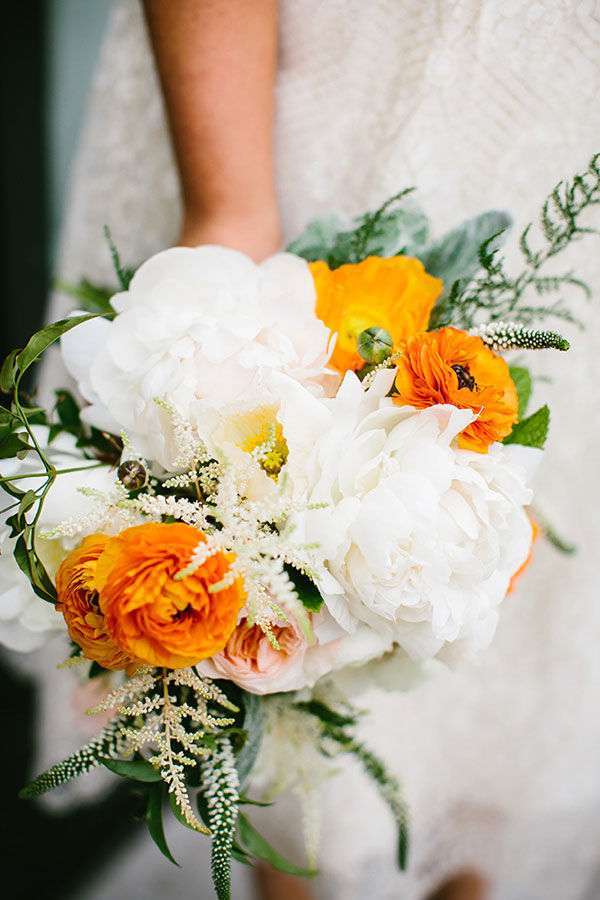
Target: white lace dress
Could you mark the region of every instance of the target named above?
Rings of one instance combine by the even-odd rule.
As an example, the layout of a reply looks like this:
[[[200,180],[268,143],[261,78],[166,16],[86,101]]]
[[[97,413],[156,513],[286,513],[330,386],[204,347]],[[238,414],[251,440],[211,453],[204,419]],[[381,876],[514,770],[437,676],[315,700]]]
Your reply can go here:
[[[539,383],[536,395],[552,402],[554,426],[540,481],[539,504],[560,530],[579,545],[580,554],[568,560],[539,545],[535,566],[505,605],[496,641],[477,667],[439,678],[406,695],[373,696],[368,739],[403,779],[412,809],[411,870],[402,876],[394,871],[393,827],[370,785],[352,765],[326,788],[322,875],[313,885],[317,898],[415,900],[457,866],[474,865],[492,879],[495,900],[572,900],[599,895],[591,886],[600,857],[600,608],[597,591],[599,473],[597,440],[600,417],[600,346],[595,301],[587,310],[588,332],[575,334],[572,353],[533,359],[539,372],[556,371],[556,385]],[[486,207],[507,207],[521,224],[536,214],[541,200],[558,179],[583,167],[600,144],[600,5],[587,0],[283,0],[277,131],[279,193],[287,239],[296,235],[308,219],[331,210],[351,214],[373,206],[402,187],[413,184],[438,233]],[[179,213],[178,189],[156,79],[138,4],[127,2],[116,7],[94,85],[64,233],[59,275],[66,280],[83,276],[109,283],[114,279],[100,229],[108,223],[126,261],[137,262],[175,240]],[[186,834],[178,852],[188,865],[177,873],[141,846],[88,894],[96,900],[117,896],[155,898],[170,890],[181,896],[204,896],[194,835]],[[284,800],[273,812],[272,836],[282,849],[299,856],[298,816]],[[591,240],[576,250],[574,260],[600,294],[599,247]],[[70,749],[72,735],[57,735],[46,757]],[[59,377],[47,369],[46,384]]]

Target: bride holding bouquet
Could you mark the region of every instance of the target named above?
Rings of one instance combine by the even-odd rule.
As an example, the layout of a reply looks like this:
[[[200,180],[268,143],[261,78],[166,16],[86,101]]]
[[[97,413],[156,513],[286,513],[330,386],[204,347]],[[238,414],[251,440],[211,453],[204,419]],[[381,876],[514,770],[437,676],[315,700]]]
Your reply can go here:
[[[100,234],[107,223],[123,258],[136,265],[169,245],[223,244],[261,262],[297,236],[310,220],[337,212],[348,221],[366,209],[374,209],[403,187],[418,186],[418,201],[441,233],[488,208],[508,208],[519,230],[536,216],[540,201],[567,172],[581,170],[595,151],[600,127],[600,22],[591,2],[496,3],[491,0],[431,3],[345,0],[282,2],[271,0],[147,0],[143,6],[130,0],[116,5],[94,85],[64,233],[59,272],[61,281],[74,283],[82,276],[107,285],[114,280]],[[536,573],[528,573],[506,601],[495,641],[480,661],[432,675],[403,695],[371,687],[363,700],[371,711],[369,739],[403,784],[412,815],[411,864],[405,873],[394,872],[388,851],[392,828],[357,769],[347,769],[322,785],[323,820],[319,878],[305,884],[266,870],[260,875],[264,897],[419,899],[435,895],[464,900],[584,899],[600,859],[600,722],[596,692],[600,677],[596,638],[600,617],[595,596],[595,492],[599,488],[593,436],[582,431],[598,415],[598,328],[576,334],[570,365],[559,390],[540,379],[535,396],[550,397],[560,425],[543,472],[542,508],[579,547],[579,554],[565,562],[540,543]],[[263,815],[261,826],[292,859],[302,857],[302,839],[294,797],[283,797]],[[55,739],[44,747],[44,764],[73,749],[51,717],[53,675],[45,674],[48,731]],[[600,286],[598,255],[571,254],[594,290]],[[47,395],[65,378],[55,357],[43,371],[39,389]],[[52,319],[66,315],[72,302],[60,294],[53,299]],[[182,874],[189,892],[198,878],[191,858]]]

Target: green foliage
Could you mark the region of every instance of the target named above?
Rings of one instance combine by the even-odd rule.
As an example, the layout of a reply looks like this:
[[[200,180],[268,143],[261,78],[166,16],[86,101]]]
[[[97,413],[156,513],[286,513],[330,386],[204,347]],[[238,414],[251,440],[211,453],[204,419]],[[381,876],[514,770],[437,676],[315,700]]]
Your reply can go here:
[[[286,565],[285,570],[293,584],[296,592],[300,600],[306,609],[311,612],[318,612],[321,608],[323,604],[323,598],[314,582],[304,573],[290,565]]]
[[[317,874],[315,870],[302,868],[288,861],[271,846],[254,827],[249,820],[243,813],[239,812],[238,817],[238,830],[240,843],[252,856],[265,861],[281,872],[300,877],[313,877]]]
[[[444,320],[447,300],[456,281],[469,281],[480,268],[480,247],[485,242],[489,242],[490,248],[498,248],[504,241],[505,236],[511,224],[511,218],[506,212],[491,210],[470,219],[426,247],[418,254],[427,272],[445,281],[443,293],[433,312],[431,327],[435,327]]]
[[[574,555],[577,551],[577,546],[563,538],[541,513],[536,507],[533,511],[534,516],[543,536],[553,548],[563,555]]]
[[[550,417],[550,412],[548,406],[544,405],[534,413],[516,424],[513,429],[510,435],[504,439],[504,444],[519,444],[525,446],[536,448],[543,449],[548,436]]]
[[[297,708],[301,709],[316,717],[326,726],[333,726],[337,728],[342,728],[356,724],[358,718],[354,715],[342,714],[332,709],[316,699],[312,699],[308,701],[303,701],[296,704]]]
[[[360,761],[366,773],[375,784],[392,813],[398,828],[397,860],[401,870],[406,870],[408,859],[409,836],[408,829],[408,810],[402,794],[400,785],[396,778],[388,772],[383,762],[347,729],[356,724],[356,716],[348,716],[340,714],[323,703],[314,700],[307,703],[295,704],[298,708],[317,718],[321,724],[324,752],[328,752],[327,744],[333,743],[343,752],[352,754]]]
[[[371,255],[388,257],[400,254],[418,255],[418,251],[426,244],[429,234],[428,222],[422,211],[413,205],[404,205],[398,208],[397,204],[413,192],[412,188],[399,192],[377,209],[355,219],[352,227],[344,230],[340,219],[332,216],[311,222],[301,237],[289,245],[288,250],[310,261],[323,260],[333,269],[348,263],[356,263]]]
[[[104,758],[101,761],[104,766],[114,773],[122,777],[141,782],[148,783],[157,782],[161,781],[161,776],[159,771],[151,763],[144,759],[137,759],[127,760]]]
[[[135,273],[135,268],[124,266],[121,260],[119,252],[113,240],[109,227],[105,225],[103,231],[110,251],[114,269],[118,279],[120,287],[123,291],[127,291],[132,278]]]
[[[177,866],[179,865],[173,856],[168,846],[164,832],[163,819],[163,809],[165,786],[162,782],[147,785],[146,790],[146,795],[147,803],[145,816],[145,820],[150,836],[163,855],[172,863]]]
[[[87,314],[79,316],[75,316],[61,320],[44,327],[31,337],[25,347],[16,358],[17,375],[22,376],[29,367],[40,358],[44,351],[59,339],[62,335],[81,324],[92,319],[97,318],[96,314]]]
[[[522,420],[526,413],[532,390],[532,378],[528,368],[520,366],[509,366],[510,375],[515,385],[517,392],[519,405],[518,410],[519,421]]]
[[[262,741],[264,726],[264,714],[262,698],[257,695],[243,692],[241,705],[244,711],[243,724],[243,729],[246,734],[246,739],[236,756],[236,765],[240,786],[244,786],[255,764]]]
[[[0,392],[7,394],[10,393],[14,385],[17,373],[17,358],[21,349],[13,349],[7,356],[4,361],[0,370]]]
[[[595,154],[584,172],[558,184],[543,205],[534,246],[532,224],[526,227],[520,237],[521,268],[516,275],[510,274],[494,240],[488,239],[482,243],[479,253],[480,273],[475,277],[455,282],[446,298],[435,314],[432,324],[436,327],[451,325],[470,330],[481,320],[489,322],[507,320],[527,326],[537,320],[551,316],[570,322],[578,321],[561,297],[552,303],[540,302],[536,299],[560,292],[564,289],[576,288],[589,297],[589,288],[570,271],[547,274],[546,267],[573,242],[598,231],[583,224],[584,216],[588,210],[600,203],[600,154]]]
[[[105,762],[107,755],[118,752],[119,746],[120,733],[123,723],[122,718],[118,717],[107,724],[100,734],[62,762],[56,764],[40,775],[36,779],[21,790],[19,796],[24,799],[30,799],[41,795],[87,772]]]
[[[77,284],[71,284],[60,281],[56,285],[57,289],[71,297],[77,301],[79,306],[87,312],[96,314],[106,318],[111,319],[115,317],[115,312],[110,303],[110,299],[114,294],[114,290],[104,286],[96,285],[84,278],[80,280]]]

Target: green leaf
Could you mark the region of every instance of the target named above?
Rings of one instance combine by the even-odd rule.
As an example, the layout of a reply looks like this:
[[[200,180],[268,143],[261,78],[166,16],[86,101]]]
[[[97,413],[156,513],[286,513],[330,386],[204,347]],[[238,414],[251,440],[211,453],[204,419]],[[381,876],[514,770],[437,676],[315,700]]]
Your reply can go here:
[[[104,225],[104,235],[109,247],[114,269],[119,281],[120,286],[123,291],[127,291],[132,278],[135,273],[134,269],[123,265],[117,248],[113,240],[109,227]]]
[[[244,795],[240,795],[239,800],[239,805],[249,805],[259,807],[269,807],[273,805],[273,802],[269,802],[259,801],[252,799]]]
[[[356,218],[350,227],[345,227],[339,217],[331,216],[312,221],[299,238],[290,244],[287,249],[309,261],[324,260],[332,269],[347,263],[355,263],[371,255],[390,257],[401,253],[417,255],[427,242],[429,235],[428,219],[415,203],[394,209],[394,204],[404,200],[413,190],[409,189],[400,192],[385,202],[379,209]]]
[[[333,215],[320,219],[311,221],[300,236],[287,247],[287,251],[302,257],[308,261],[326,260],[334,244],[339,233],[344,229],[339,217]]]
[[[32,448],[28,442],[26,432],[21,432],[17,434],[9,434],[0,441],[0,459],[11,459],[17,456],[17,454],[24,451],[27,451]]]
[[[37,496],[36,492],[32,490],[27,490],[24,494],[20,501],[17,513],[18,516],[24,515],[28,511],[30,510],[37,500]]]
[[[56,283],[56,289],[68,295],[77,300],[79,304],[84,310],[101,315],[108,318],[114,318],[115,312],[110,303],[111,298],[115,292],[114,290],[103,286],[96,285],[84,278],[77,284],[71,284],[60,281]]]
[[[147,787],[147,805],[145,819],[150,835],[162,854],[171,862],[177,866],[179,865],[172,855],[165,838],[163,823],[163,783],[157,783]]]
[[[397,859],[398,866],[401,871],[406,871],[408,862],[409,848],[409,829],[405,823],[399,823],[398,828]]]
[[[129,760],[121,760],[109,758],[104,758],[101,762],[107,768],[119,776],[146,783],[161,782],[161,777],[160,772],[146,760],[139,759]]]
[[[517,391],[519,407],[518,412],[519,420],[522,420],[526,413],[532,390],[532,378],[529,369],[519,366],[509,366],[510,375],[515,385]]]
[[[60,423],[64,429],[69,431],[74,434],[79,434],[81,430],[81,423],[79,407],[72,394],[65,390],[55,391],[56,399],[55,409]]]
[[[508,214],[501,211],[491,210],[468,220],[436,241],[430,244],[417,254],[428,273],[444,280],[444,291],[438,303],[447,296],[455,282],[460,280],[465,281],[469,280],[481,266],[479,252],[481,244],[497,235],[489,249],[495,249],[503,244],[503,236],[499,233],[504,232],[510,227],[512,220]]]
[[[45,327],[34,334],[29,340],[26,346],[16,358],[20,376],[39,358],[46,349],[54,343],[65,333],[84,322],[99,317],[95,314],[86,314],[61,320]]]
[[[316,612],[320,611],[324,601],[318,589],[314,583],[309,577],[299,570],[291,566],[286,564],[284,568],[288,576],[292,582],[300,600],[306,609],[312,612]]]
[[[519,444],[525,446],[536,448],[543,449],[548,435],[550,416],[550,412],[548,406],[544,405],[534,413],[515,425],[510,435],[504,439],[504,444]]]
[[[4,361],[0,370],[0,392],[5,393],[9,393],[14,388],[17,369],[16,360],[21,351],[20,349],[13,349],[7,356]]]
[[[315,870],[301,868],[288,861],[277,852],[259,833],[245,816],[240,812],[238,818],[238,825],[240,840],[242,844],[253,856],[268,862],[275,868],[285,873],[301,877],[311,878],[317,874]]]
[[[296,707],[316,717],[323,723],[340,728],[356,724],[356,716],[343,715],[336,712],[329,707],[317,700],[314,699],[309,701],[300,702],[296,704]]]
[[[244,716],[243,727],[247,735],[246,740],[236,757],[236,766],[241,787],[245,784],[254,766],[260,747],[263,734],[264,721],[263,700],[257,695],[243,692]]]
[[[55,588],[43,565],[34,550],[30,550],[27,546],[24,534],[20,534],[13,550],[14,557],[19,567],[28,578],[34,592],[43,600],[55,604],[57,597]],[[12,520],[15,525],[15,519],[19,517],[12,516]]]

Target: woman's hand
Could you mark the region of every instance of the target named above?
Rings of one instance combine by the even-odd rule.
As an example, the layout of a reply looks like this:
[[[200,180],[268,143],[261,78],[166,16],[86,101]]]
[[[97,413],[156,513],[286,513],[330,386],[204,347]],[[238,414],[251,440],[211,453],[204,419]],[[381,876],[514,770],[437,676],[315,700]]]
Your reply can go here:
[[[279,250],[281,246],[281,236],[278,211],[274,207],[250,213],[245,212],[208,216],[185,214],[178,245],[191,247],[203,244],[219,244],[244,252],[258,263]]]
[[[274,87],[277,51],[277,0],[177,0],[177,4],[156,0],[145,0],[146,17],[162,86],[180,176],[184,213],[179,240],[180,244],[218,243],[242,250],[259,261],[280,247],[280,231],[274,178],[273,143]]]

